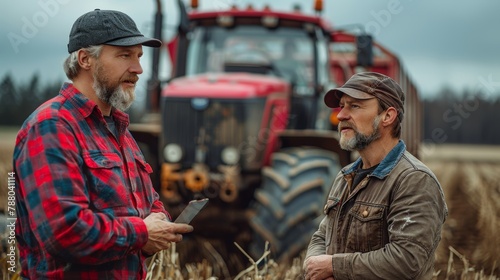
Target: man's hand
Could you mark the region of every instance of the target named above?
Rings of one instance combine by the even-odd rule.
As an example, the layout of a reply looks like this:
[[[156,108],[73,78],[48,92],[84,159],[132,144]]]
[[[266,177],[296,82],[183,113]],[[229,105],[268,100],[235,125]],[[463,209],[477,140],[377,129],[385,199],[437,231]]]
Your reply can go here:
[[[164,250],[169,248],[171,242],[178,242],[182,240],[182,234],[191,232],[193,231],[193,227],[187,224],[178,224],[167,221],[166,217],[164,213],[152,213],[144,219],[148,232],[148,240],[142,249],[146,254],[153,254],[161,250]]]
[[[304,263],[304,278],[307,280],[334,280],[333,274],[332,259],[332,255],[320,255],[316,256],[312,256],[306,259]]]

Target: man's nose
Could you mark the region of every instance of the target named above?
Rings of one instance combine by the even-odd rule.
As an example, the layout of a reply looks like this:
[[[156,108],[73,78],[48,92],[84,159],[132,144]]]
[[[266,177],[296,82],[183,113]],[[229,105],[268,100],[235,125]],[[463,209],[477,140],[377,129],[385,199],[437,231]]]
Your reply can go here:
[[[348,110],[344,107],[345,108],[341,108],[337,115],[337,117],[339,121],[343,121],[349,119],[350,117]]]
[[[139,60],[137,60],[133,62],[129,69],[129,72],[137,74],[142,74],[143,72],[143,70]]]

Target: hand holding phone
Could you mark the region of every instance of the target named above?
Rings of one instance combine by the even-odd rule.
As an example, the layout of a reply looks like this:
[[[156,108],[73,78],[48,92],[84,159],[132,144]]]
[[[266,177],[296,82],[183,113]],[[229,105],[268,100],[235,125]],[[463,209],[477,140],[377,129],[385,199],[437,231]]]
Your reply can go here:
[[[203,198],[205,199],[198,200],[194,200],[190,201],[186,207],[176,219],[174,222],[177,223],[184,223],[189,224],[192,220],[206,204],[207,203],[209,199],[207,198]]]

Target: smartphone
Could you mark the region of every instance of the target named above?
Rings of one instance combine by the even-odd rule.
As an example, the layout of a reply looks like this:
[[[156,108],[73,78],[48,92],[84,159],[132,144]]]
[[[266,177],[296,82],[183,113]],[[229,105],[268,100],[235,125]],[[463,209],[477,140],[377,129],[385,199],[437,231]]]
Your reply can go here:
[[[184,223],[189,224],[192,220],[206,204],[207,203],[209,199],[208,198],[204,198],[204,199],[190,201],[186,207],[176,219],[174,222],[177,223]]]

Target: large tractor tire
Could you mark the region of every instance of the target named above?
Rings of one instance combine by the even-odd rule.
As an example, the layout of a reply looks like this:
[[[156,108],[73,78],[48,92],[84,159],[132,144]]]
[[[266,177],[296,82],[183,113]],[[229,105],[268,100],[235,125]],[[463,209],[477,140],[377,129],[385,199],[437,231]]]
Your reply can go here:
[[[336,175],[341,170],[337,155],[329,151],[310,147],[296,147],[284,149],[272,155],[271,166],[262,169],[262,187],[255,192],[255,200],[251,206],[250,224],[254,232],[252,242],[249,249],[254,258],[259,258],[264,253],[265,243],[268,240],[272,253],[271,258],[280,261],[286,261],[298,256],[307,246],[313,233],[317,230],[321,217],[323,207],[327,194]]]

